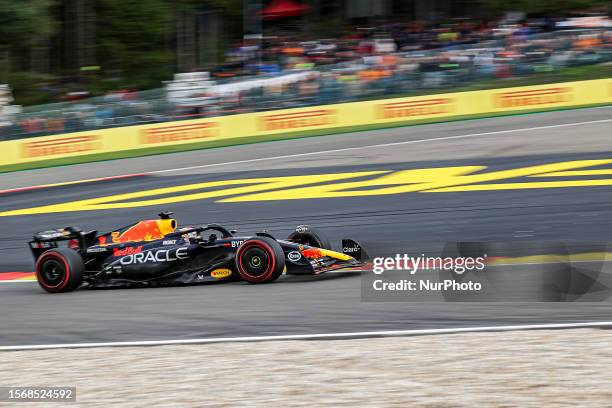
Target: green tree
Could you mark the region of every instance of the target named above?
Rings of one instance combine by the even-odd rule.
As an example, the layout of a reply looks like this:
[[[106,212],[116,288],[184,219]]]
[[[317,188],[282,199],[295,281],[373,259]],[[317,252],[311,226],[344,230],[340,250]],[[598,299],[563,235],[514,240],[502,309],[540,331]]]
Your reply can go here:
[[[174,58],[170,42],[173,33],[172,18],[172,11],[167,0],[98,0],[96,14],[97,28],[98,59],[105,75],[118,75],[126,86],[139,87],[159,86],[159,81],[168,77],[172,72]]]
[[[0,83],[8,83],[12,88],[18,104],[25,103],[35,103],[46,100],[46,96],[37,90],[42,88],[51,77],[47,75],[34,73],[36,62],[40,62],[40,55],[36,53],[48,46],[48,40],[58,26],[51,13],[51,9],[54,4],[54,0],[0,0]]]
[[[50,36],[54,29],[54,21],[50,13],[50,9],[53,3],[51,0],[25,0],[21,1],[7,0],[0,0],[0,65],[3,76],[13,70],[30,70],[30,53],[31,49]]]
[[[190,9],[197,8],[209,8],[217,10],[223,13],[227,17],[233,18],[242,16],[244,1],[248,0],[167,0],[168,4],[177,5],[181,7]]]
[[[565,15],[569,12],[588,8],[597,5],[609,3],[609,0],[511,0],[478,0],[480,4],[490,11],[501,13],[507,11],[521,11],[529,14],[540,13],[545,13],[549,15]]]
[[[53,30],[54,21],[50,14],[50,9],[53,3],[51,0],[0,0],[0,44],[24,48],[33,45],[38,39],[48,37]]]

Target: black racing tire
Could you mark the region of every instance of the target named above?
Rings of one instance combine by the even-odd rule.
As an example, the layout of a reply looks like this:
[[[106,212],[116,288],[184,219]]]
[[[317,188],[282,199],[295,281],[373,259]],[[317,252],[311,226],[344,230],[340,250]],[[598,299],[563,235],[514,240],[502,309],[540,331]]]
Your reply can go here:
[[[285,267],[285,255],[279,243],[274,239],[267,237],[259,237],[246,240],[238,249],[235,257],[236,269],[242,279],[252,284],[269,283],[273,282],[281,276]]]
[[[59,293],[72,291],[79,287],[82,283],[85,270],[83,259],[77,252],[72,249],[66,248],[56,248],[44,252],[38,259],[36,263],[36,275],[39,285],[46,291],[50,293]]]
[[[308,228],[305,232],[301,232],[295,231],[290,234],[287,239],[292,242],[296,243],[330,250],[332,249],[330,241],[325,234],[317,229],[312,228],[308,227]]]

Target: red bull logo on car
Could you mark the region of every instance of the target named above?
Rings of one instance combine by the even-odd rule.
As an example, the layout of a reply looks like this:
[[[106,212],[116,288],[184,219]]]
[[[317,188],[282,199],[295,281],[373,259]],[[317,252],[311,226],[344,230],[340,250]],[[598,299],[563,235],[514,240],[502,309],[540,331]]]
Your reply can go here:
[[[142,246],[138,246],[136,247],[128,247],[123,249],[115,248],[114,247],[113,254],[115,257],[131,255],[142,252]]]
[[[120,231],[114,231],[108,234],[98,237],[98,245],[107,245],[111,244],[154,240],[164,238],[166,235],[175,231],[177,225],[175,219],[162,219],[160,220],[144,220],[139,222]]]

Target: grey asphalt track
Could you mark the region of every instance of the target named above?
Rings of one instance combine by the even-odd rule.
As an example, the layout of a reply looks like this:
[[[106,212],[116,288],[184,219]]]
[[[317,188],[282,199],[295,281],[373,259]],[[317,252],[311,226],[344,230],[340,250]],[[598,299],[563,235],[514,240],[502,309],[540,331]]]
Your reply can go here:
[[[361,280],[357,274],[334,274],[313,279],[284,277],[273,285],[221,284],[179,288],[112,290],[86,290],[57,296],[44,294],[34,283],[0,284],[0,345],[170,339],[453,327],[479,325],[545,323],[612,320],[611,303],[514,303],[510,304],[367,302],[361,300]],[[128,192],[214,180],[355,171],[482,165],[497,170],[572,160],[612,158],[611,127],[612,109],[600,108],[431,125],[278,142],[38,170],[0,175],[0,189],[131,173],[158,172],[135,178],[0,195],[1,211]],[[296,225],[305,223],[325,229],[334,243],[347,236],[363,241],[375,256],[410,251],[427,243],[435,245],[450,241],[567,241],[609,242],[612,234],[612,189],[608,186],[566,188],[442,193],[413,193],[382,196],[232,203],[202,200],[139,208],[0,217],[0,271],[31,271],[33,266],[24,243],[35,231],[69,225],[104,230],[153,216],[161,210],[172,210],[182,224],[221,222],[247,233],[265,229],[282,238]],[[349,147],[364,147],[356,150],[265,160],[269,157],[341,149]],[[219,163],[215,166],[173,171],[166,170]],[[224,166],[226,161],[249,161]],[[390,146],[367,147],[391,143],[404,143]]]

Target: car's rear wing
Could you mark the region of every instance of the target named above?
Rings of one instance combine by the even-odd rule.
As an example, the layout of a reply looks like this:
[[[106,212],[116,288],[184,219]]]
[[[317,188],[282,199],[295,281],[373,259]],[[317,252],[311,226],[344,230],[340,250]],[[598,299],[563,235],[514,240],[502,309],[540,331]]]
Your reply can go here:
[[[70,246],[83,251],[95,242],[97,231],[92,231],[85,233],[78,228],[74,227],[67,227],[62,229],[44,231],[34,234],[33,239],[28,243],[35,260],[47,250],[59,247],[59,242],[68,241],[75,244],[70,245]]]

